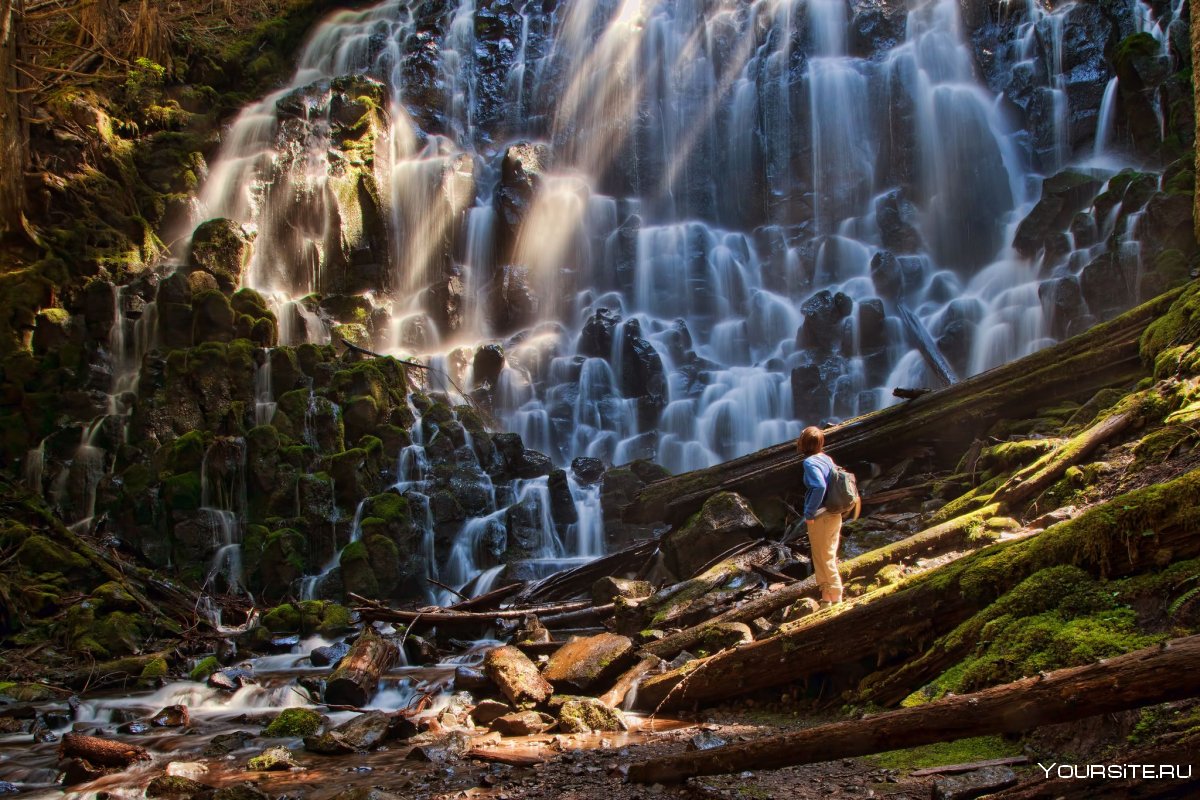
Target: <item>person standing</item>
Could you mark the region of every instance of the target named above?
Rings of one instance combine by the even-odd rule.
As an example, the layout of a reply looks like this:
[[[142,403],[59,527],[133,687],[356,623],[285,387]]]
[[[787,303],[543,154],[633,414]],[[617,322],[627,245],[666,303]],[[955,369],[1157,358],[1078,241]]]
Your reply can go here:
[[[806,491],[803,513],[811,546],[814,571],[821,593],[821,607],[827,607],[842,601],[842,584],[837,561],[842,515],[825,507],[826,494],[829,480],[834,470],[834,462],[824,451],[824,433],[816,426],[809,426],[802,431],[797,443],[798,451],[805,456],[803,463],[803,478]]]

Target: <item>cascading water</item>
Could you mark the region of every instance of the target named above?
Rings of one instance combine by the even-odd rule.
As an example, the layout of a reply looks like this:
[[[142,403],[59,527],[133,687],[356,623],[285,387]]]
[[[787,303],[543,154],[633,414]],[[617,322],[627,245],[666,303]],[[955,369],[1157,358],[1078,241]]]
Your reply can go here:
[[[273,303],[283,344],[347,340],[432,364],[454,377],[431,389],[482,391],[502,425],[562,465],[584,455],[615,464],[652,457],[674,472],[711,465],[793,437],[803,424],[853,416],[889,404],[891,386],[934,386],[939,378],[916,340],[931,340],[960,378],[1042,348],[1069,330],[1045,296],[1046,283],[1069,279],[1105,252],[1107,236],[1068,245],[1062,262],[1012,249],[1019,223],[1038,202],[1038,182],[1082,153],[1100,186],[1120,164],[1109,150],[1116,80],[1110,80],[1087,147],[1076,146],[1073,72],[1063,47],[1072,3],[1047,11],[1032,3],[1003,7],[1022,20],[994,58],[1013,74],[1027,73],[1046,129],[1032,145],[992,87],[985,87],[956,2],[936,0],[888,11],[893,38],[864,31],[844,2],[764,0],[750,4],[578,1],[547,12],[532,5],[464,1],[447,8],[390,0],[363,12],[339,12],[314,31],[290,84],[245,110],[232,126],[200,196],[203,214],[231,218],[256,233],[245,281]],[[469,513],[442,557],[422,467],[426,443],[414,442],[401,457],[398,486],[424,513],[428,576],[462,587],[487,566],[476,555],[497,524],[511,527],[520,504],[547,506],[528,497],[533,483]],[[597,491],[570,479],[577,520],[566,536],[530,549],[530,556],[593,555],[603,550]],[[499,341],[504,367],[485,377],[471,363],[475,345]],[[342,314],[326,300],[355,294],[366,299],[356,314]],[[259,368],[260,421],[269,418],[269,371]],[[1135,24],[1164,40],[1163,26],[1134,6]]]

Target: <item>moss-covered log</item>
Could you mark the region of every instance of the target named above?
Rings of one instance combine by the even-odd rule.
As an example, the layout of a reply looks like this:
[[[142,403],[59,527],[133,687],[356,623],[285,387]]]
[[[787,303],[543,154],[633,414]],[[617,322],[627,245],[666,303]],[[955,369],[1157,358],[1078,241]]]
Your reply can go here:
[[[837,425],[826,431],[827,451],[841,463],[889,461],[905,451],[931,447],[946,466],[956,464],[975,438],[982,436],[998,419],[1022,417],[1061,401],[1086,399],[1102,388],[1126,383],[1147,374],[1139,350],[1139,340],[1146,327],[1169,308],[1180,293],[1175,290],[1065,342],[906,403]],[[790,441],[714,467],[656,481],[643,488],[621,514],[626,521],[680,523],[697,510],[708,497],[719,491],[733,491],[753,500],[799,492],[802,483],[801,458]]]
[[[1093,716],[1191,697],[1200,691],[1192,675],[1200,666],[1200,635],[1194,635],[1086,666],[1065,669],[912,708],[901,709],[858,720],[833,723],[782,735],[714,749],[658,758],[631,765],[630,780],[646,783],[675,783],[691,776],[768,769],[845,758],[983,735],[1025,732],[1043,725],[1073,721]]]
[[[639,690],[638,707],[673,709],[708,703],[791,682],[871,658],[879,668],[906,662],[936,638],[946,634],[1035,572],[1054,565],[1071,564],[1100,577],[1114,577],[1138,573],[1200,554],[1200,509],[1193,498],[1200,496],[1200,470],[1195,470],[1169,483],[1145,488],[1116,498],[1035,537],[996,545],[902,584],[880,590],[841,610],[823,613],[783,626],[775,636],[705,659],[700,659],[645,682]]]

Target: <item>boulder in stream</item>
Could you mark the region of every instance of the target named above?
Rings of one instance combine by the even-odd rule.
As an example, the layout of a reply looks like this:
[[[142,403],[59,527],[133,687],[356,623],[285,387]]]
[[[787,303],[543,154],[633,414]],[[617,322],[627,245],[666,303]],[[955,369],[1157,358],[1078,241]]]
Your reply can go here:
[[[527,656],[515,647],[505,646],[488,651],[484,661],[484,670],[489,677],[515,706],[520,707],[544,703],[554,692],[553,686],[546,680]]]
[[[554,717],[535,711],[524,711],[505,714],[492,721],[489,727],[504,736],[522,736],[535,735],[543,732],[554,724]]]
[[[303,768],[295,760],[291,750],[284,747],[272,747],[266,749],[260,754],[249,759],[246,768],[251,771],[283,771]]]
[[[558,708],[558,719],[559,729],[565,733],[615,732],[624,731],[629,728],[620,711],[609,707],[596,698],[586,697],[564,697]]]
[[[150,723],[153,727],[170,728],[187,727],[190,723],[190,715],[187,706],[178,704],[164,707],[150,719]]]
[[[572,640],[553,653],[543,673],[543,677],[556,687],[587,691],[595,686],[610,683],[633,663],[635,648],[631,638],[611,633],[602,633],[594,636]]]
[[[147,798],[166,798],[166,800],[197,800],[210,797],[215,790],[211,787],[186,777],[161,775],[152,779],[144,791]]]
[[[687,578],[697,573],[710,562],[728,551],[736,545],[750,542],[763,534],[763,526],[748,502],[739,495],[728,492],[720,492],[707,500],[699,512],[684,525],[668,533],[662,540],[662,550],[666,567],[679,578]]]
[[[304,740],[305,750],[325,754],[335,754],[369,750],[384,742],[392,734],[392,722],[388,715],[380,711],[368,711],[353,718],[322,734],[306,736]]]

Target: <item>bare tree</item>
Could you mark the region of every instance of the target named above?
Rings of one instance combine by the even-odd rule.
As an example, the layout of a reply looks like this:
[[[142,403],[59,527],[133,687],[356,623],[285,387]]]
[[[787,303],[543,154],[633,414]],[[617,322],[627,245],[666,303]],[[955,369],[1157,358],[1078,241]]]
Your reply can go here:
[[[28,134],[22,92],[24,83],[19,67],[19,44],[22,33],[24,0],[0,0],[0,240],[25,233],[27,229],[24,216],[25,203],[24,176],[28,153]]]

